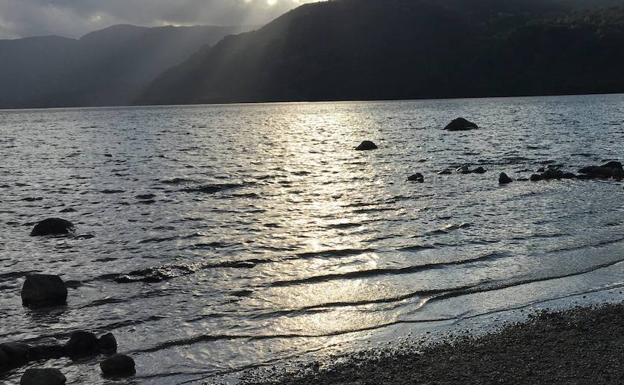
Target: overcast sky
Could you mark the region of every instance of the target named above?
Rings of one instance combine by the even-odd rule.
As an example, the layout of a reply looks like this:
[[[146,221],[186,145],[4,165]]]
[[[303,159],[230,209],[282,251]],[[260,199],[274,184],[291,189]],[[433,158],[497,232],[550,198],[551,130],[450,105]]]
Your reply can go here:
[[[78,37],[88,32],[115,24],[125,23],[141,25],[162,25],[171,24],[180,25],[203,24],[226,25],[256,25],[263,24],[290,9],[304,3],[312,2],[316,0],[0,0],[0,39],[54,34],[69,37]]]

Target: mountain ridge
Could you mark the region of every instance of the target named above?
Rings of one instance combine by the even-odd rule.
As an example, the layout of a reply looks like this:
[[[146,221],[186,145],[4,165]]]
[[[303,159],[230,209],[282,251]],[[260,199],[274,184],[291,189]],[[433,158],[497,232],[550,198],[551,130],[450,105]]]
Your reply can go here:
[[[443,98],[611,92],[624,91],[622,75],[606,81],[603,74],[612,74],[622,55],[611,47],[624,42],[616,30],[603,37],[599,25],[583,26],[583,18],[609,15],[609,11],[583,0],[515,0],[504,2],[489,0],[385,0],[337,0],[327,2],[306,4],[283,15],[259,30],[225,38],[212,48],[199,52],[186,62],[167,71],[146,88],[136,104],[180,104],[248,102],[346,100]],[[588,82],[582,79],[593,64],[597,70]],[[601,7],[624,3],[620,1],[603,0],[598,2]],[[584,56],[585,51],[596,52],[596,60],[588,62]],[[560,66],[561,74],[549,64],[551,60]],[[616,25],[624,26],[624,17],[618,17]],[[577,45],[568,43],[570,39],[580,41]],[[567,24],[551,22],[567,19]],[[581,14],[574,21],[570,15]],[[561,73],[575,79],[562,78]],[[530,44],[529,35],[537,44]]]
[[[225,36],[245,30],[239,27],[205,26],[177,27],[170,26],[146,27],[127,25],[117,25],[89,33],[77,39],[54,36],[29,37],[20,39],[0,40],[0,56],[4,58],[0,63],[0,108],[24,108],[129,105],[147,84],[168,68],[181,63],[202,47],[213,44]]]

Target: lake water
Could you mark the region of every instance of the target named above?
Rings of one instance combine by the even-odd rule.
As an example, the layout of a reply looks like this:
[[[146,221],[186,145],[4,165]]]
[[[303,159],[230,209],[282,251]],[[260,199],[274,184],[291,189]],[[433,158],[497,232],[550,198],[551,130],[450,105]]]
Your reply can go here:
[[[35,344],[65,341],[69,333],[79,329],[115,333],[121,350],[137,360],[138,377],[119,384],[150,384],[209,383],[214,375],[235,373],[240,369],[295,359],[310,359],[433,332],[470,320],[473,327],[506,319],[509,310],[547,304],[556,298],[570,304],[585,297],[595,301],[622,299],[619,290],[624,284],[624,191],[620,182],[608,181],[516,182],[500,188],[497,175],[504,170],[514,178],[525,177],[547,164],[560,164],[570,171],[607,160],[624,159],[624,95],[431,101],[331,103],[0,111],[0,342],[23,341]],[[32,311],[22,307],[19,293],[25,274],[33,271],[57,274],[72,282],[67,307],[50,312]],[[65,359],[38,365],[60,367],[71,384],[103,384],[96,359],[75,363]],[[61,217],[76,223],[76,238],[33,238],[28,235],[34,223],[48,217]],[[468,132],[445,132],[441,128],[460,115],[476,122],[482,129]],[[437,175],[440,169],[482,165],[488,173]],[[379,150],[359,153],[352,149],[365,139],[376,141]],[[2,383],[17,384],[23,367],[0,378]],[[426,176],[423,185],[405,181],[417,171]]]

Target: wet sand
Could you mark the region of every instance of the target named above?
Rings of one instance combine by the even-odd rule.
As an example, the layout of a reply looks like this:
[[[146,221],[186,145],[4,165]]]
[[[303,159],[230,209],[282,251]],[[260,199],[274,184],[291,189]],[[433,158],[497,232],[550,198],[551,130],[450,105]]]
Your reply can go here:
[[[357,355],[326,369],[318,369],[313,366],[303,368],[298,372],[280,376],[270,370],[245,381],[246,385],[265,385],[269,384],[290,385],[322,385],[425,384],[429,385],[474,384],[624,384],[624,303],[593,308],[578,308],[558,313],[541,313],[531,316],[527,322],[505,326],[501,330],[479,337],[463,336],[450,338],[445,342],[427,347],[413,347],[396,351],[386,351]]]

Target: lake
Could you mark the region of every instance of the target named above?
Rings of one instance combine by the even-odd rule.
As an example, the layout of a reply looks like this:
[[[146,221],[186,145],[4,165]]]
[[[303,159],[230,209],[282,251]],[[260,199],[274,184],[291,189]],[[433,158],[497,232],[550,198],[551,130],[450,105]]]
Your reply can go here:
[[[138,375],[120,384],[152,384],[209,383],[219,376],[235,383],[239,370],[294,360],[307,361],[411,338],[431,338],[459,327],[488,328],[536,308],[622,300],[624,281],[624,190],[621,182],[576,180],[498,184],[499,172],[526,179],[540,167],[556,164],[576,173],[580,167],[624,158],[624,95],[425,101],[278,104],[0,111],[0,342],[23,341],[33,344],[64,342],[73,330],[114,333],[121,351],[136,358]],[[31,272],[58,274],[71,283],[67,308],[35,312],[21,306],[20,291],[25,275]],[[45,363],[62,370],[70,384],[103,384],[96,359],[73,363],[65,359]],[[57,216],[76,223],[75,237],[35,238],[28,235],[36,221]],[[459,115],[478,123],[480,130],[450,133],[441,129]],[[437,174],[464,165],[485,167],[486,174]],[[373,140],[380,149],[366,152],[353,151],[362,140]],[[5,384],[18,384],[23,367],[0,378]],[[408,175],[423,173],[425,183],[407,182]]]

